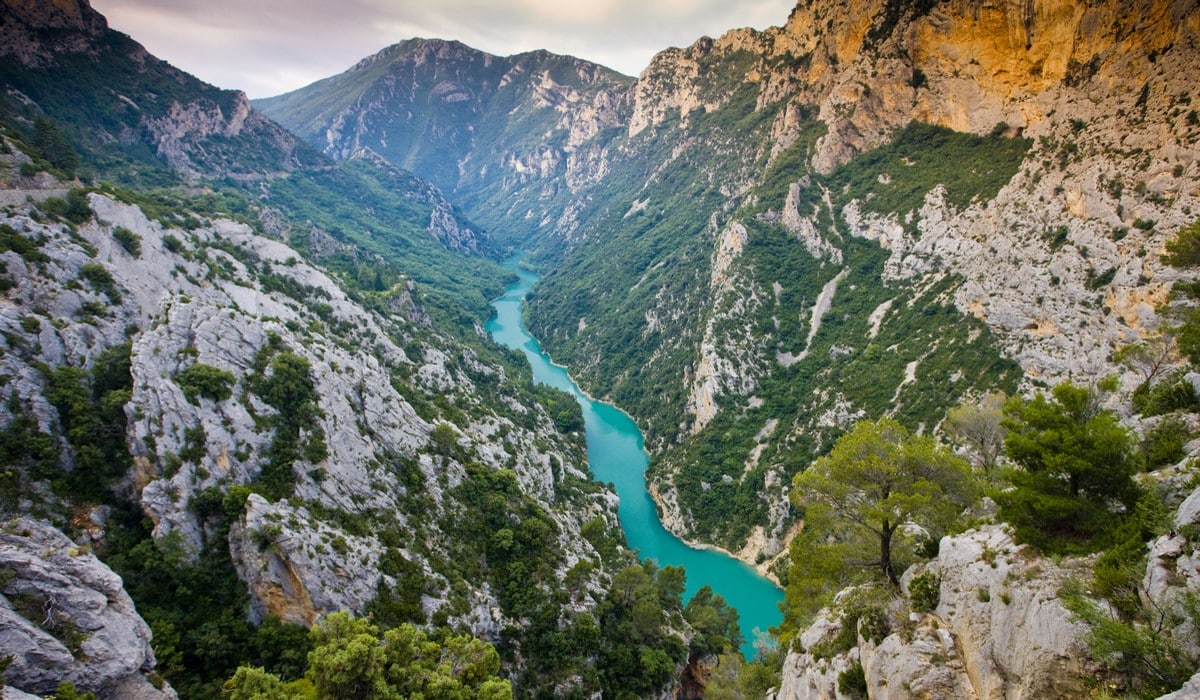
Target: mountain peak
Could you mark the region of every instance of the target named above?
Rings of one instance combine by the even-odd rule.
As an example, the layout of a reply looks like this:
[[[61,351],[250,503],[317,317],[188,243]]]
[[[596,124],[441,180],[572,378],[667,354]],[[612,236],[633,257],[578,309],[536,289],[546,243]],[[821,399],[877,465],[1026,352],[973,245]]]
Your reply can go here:
[[[108,29],[107,20],[84,0],[0,0],[0,57],[14,56],[22,65],[29,67],[46,65],[54,55],[92,51],[92,40],[103,35]]]

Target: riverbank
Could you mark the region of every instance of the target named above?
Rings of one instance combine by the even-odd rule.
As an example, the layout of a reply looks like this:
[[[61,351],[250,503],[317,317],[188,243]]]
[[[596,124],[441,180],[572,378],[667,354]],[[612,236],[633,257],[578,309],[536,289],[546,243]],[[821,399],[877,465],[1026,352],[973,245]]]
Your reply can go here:
[[[596,400],[581,389],[571,378],[566,368],[552,362],[524,326],[521,311],[522,301],[539,277],[528,270],[514,269],[520,278],[501,297],[492,302],[498,314],[485,327],[497,342],[522,352],[530,361],[535,381],[560,389],[572,395],[580,404],[584,418],[589,466],[597,481],[612,483],[620,500],[618,515],[628,543],[643,558],[655,559],[661,566],[682,566],[687,572],[685,596],[690,597],[703,586],[708,586],[738,610],[746,643],[741,647],[744,655],[753,656],[755,639],[782,620],[779,605],[783,597],[776,581],[762,575],[755,566],[712,547],[694,548],[667,531],[659,520],[657,507],[648,492],[645,471],[649,462],[641,432],[631,417],[615,406]]]

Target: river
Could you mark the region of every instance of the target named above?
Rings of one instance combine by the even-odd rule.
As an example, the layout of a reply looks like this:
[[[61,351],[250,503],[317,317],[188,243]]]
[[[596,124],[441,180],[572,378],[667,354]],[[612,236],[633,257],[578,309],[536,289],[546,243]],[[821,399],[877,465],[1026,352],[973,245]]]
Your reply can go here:
[[[618,512],[629,545],[643,557],[656,560],[660,566],[672,565],[685,567],[687,574],[686,601],[705,583],[739,611],[742,634],[747,639],[741,650],[747,658],[754,658],[754,638],[782,620],[778,605],[784,597],[781,590],[751,567],[719,551],[692,549],[667,531],[660,522],[654,503],[647,492],[645,474],[648,462],[641,433],[629,416],[610,404],[592,400],[580,390],[563,367],[554,365],[525,327],[521,312],[523,300],[539,277],[511,262],[506,266],[521,276],[503,295],[492,303],[498,315],[487,323],[486,329],[498,343],[524,352],[531,364],[535,381],[552,386],[572,394],[581,405],[586,426],[587,452],[591,470],[597,480],[614,484],[620,500]]]

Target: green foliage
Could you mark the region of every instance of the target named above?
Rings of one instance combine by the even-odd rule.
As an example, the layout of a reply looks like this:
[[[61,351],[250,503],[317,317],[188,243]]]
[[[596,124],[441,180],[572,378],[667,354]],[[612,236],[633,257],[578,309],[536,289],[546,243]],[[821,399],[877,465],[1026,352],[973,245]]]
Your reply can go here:
[[[111,273],[102,264],[90,262],[82,266],[79,273],[79,279],[86,281],[98,292],[106,295],[114,303],[121,304],[122,296]]]
[[[109,532],[107,550],[103,553],[106,563],[122,577],[139,613],[153,629],[153,646],[158,662],[158,670],[184,698],[220,699],[222,681],[232,675],[239,664],[259,666],[288,679],[303,671],[309,643],[305,628],[280,622],[277,618],[267,617],[256,630],[245,618],[250,600],[230,557],[227,537],[229,521],[241,513],[242,503],[229,499],[230,512],[220,511],[208,516],[215,531],[193,561],[176,532],[154,540],[150,535],[150,525],[135,510],[117,510],[117,527]]]
[[[1179,411],[1194,411],[1200,408],[1200,401],[1191,382],[1187,379],[1185,371],[1174,371],[1167,374],[1155,382],[1145,381],[1134,390],[1131,399],[1134,409],[1144,416],[1157,416]]]
[[[52,700],[97,700],[96,694],[90,692],[80,693],[74,684],[69,682],[62,682],[56,689],[54,693],[51,697]]]
[[[1084,595],[1080,584],[1076,583],[1060,593],[1060,598],[1067,609],[1090,628],[1085,638],[1091,657],[1113,677],[1122,679],[1124,689],[1137,698],[1153,698],[1177,690],[1193,675],[1200,660],[1191,654],[1173,633],[1175,626],[1187,620],[1200,619],[1200,605],[1193,592],[1187,595],[1180,610],[1169,611],[1165,618],[1143,622],[1121,620]]]
[[[201,363],[195,363],[182,370],[175,378],[188,400],[197,404],[197,397],[201,397],[216,401],[223,401],[232,397],[232,387],[236,380],[232,372]]]
[[[124,250],[134,257],[140,257],[142,246],[142,242],[141,238],[138,234],[127,228],[122,226],[116,226],[112,233],[113,237]]]
[[[865,564],[893,585],[898,585],[898,572],[903,570],[901,562],[915,555],[914,543],[907,540],[900,528],[912,522],[924,528],[930,537],[937,537],[951,528],[962,509],[973,501],[976,488],[968,465],[928,437],[915,437],[893,420],[885,419],[877,422],[863,421],[836,442],[830,454],[796,477],[793,498],[806,513],[825,513],[835,526],[824,534],[826,538],[870,542],[875,553]],[[808,567],[808,561],[793,561],[793,567]]]
[[[46,161],[53,167],[68,178],[74,177],[75,170],[79,167],[80,160],[78,155],[68,142],[60,127],[53,120],[40,115],[34,122],[34,134],[32,144]]]
[[[1180,352],[1195,366],[1200,365],[1200,310],[1194,305],[1200,292],[1194,282],[1179,282],[1172,287],[1172,294],[1176,296],[1185,296],[1189,301],[1180,308],[1172,309],[1178,321],[1175,331]],[[1190,270],[1200,266],[1200,219],[1179,230],[1174,237],[1167,242],[1163,261],[1171,265]]]
[[[738,614],[736,609],[729,606],[721,596],[714,594],[710,586],[706,585],[700,588],[684,608],[684,617],[692,627],[695,633],[690,646],[690,653],[695,656],[705,656],[740,647],[742,640],[738,623]],[[667,567],[660,572],[660,589],[663,588],[662,579],[672,567]],[[676,569],[681,577],[683,569]],[[669,596],[679,595],[668,591]]]
[[[52,436],[41,431],[36,417],[23,409],[15,392],[10,394],[8,404],[9,422],[0,432],[0,474],[0,513],[7,516],[16,514],[22,497],[31,496],[29,482],[44,479],[54,479],[60,477],[59,466],[60,457],[57,440]]]
[[[1191,431],[1185,420],[1178,413],[1164,417],[1151,428],[1147,430],[1140,443],[1144,469],[1153,470],[1179,462],[1185,455],[1185,444],[1191,439]]]
[[[909,585],[909,596],[913,611],[920,612],[932,612],[937,608],[940,598],[941,577],[932,570],[926,570],[912,579]]]
[[[1175,267],[1186,268],[1194,268],[1200,265],[1200,219],[1182,228],[1166,243],[1165,252],[1162,257],[1163,262]]]
[[[86,196],[86,190],[76,188],[69,190],[65,199],[54,197],[47,198],[39,204],[39,208],[45,213],[51,216],[68,222],[72,224],[81,224],[90,219],[93,213]]]
[[[640,565],[633,565],[614,575],[610,589],[596,609],[601,635],[596,665],[604,698],[642,697],[660,690],[675,674],[676,667],[687,659],[687,647],[680,638],[666,631],[665,626],[668,616],[679,613],[682,607],[677,579],[669,575],[665,581],[653,561],[647,560]],[[719,619],[723,615],[724,633],[736,638],[736,618],[728,618],[729,609],[722,607],[712,613]],[[698,606],[692,613],[698,617],[707,617],[710,613],[701,613]],[[715,598],[704,605],[715,603]]]
[[[289,496],[293,491],[296,477],[293,464],[302,457],[317,462],[327,455],[323,431],[317,420],[323,416],[317,402],[318,398],[310,374],[311,366],[307,359],[281,347],[276,336],[260,351],[255,367],[264,374],[253,377],[250,383],[251,389],[278,412],[270,420],[276,431],[257,482],[266,498],[276,500]],[[301,443],[302,434],[307,434],[307,442]]]
[[[378,256],[418,284],[418,295],[425,309],[442,323],[443,328],[461,333],[487,318],[490,313],[489,300],[502,293],[508,275],[493,262],[480,258],[470,258],[443,248],[426,230],[431,217],[431,207],[421,195],[427,186],[409,173],[365,161],[350,161],[333,168],[293,173],[290,177],[271,180],[268,201],[298,222],[308,221],[326,231],[339,241],[353,244],[363,251]],[[302,229],[304,238],[295,237],[289,242],[302,250],[306,249],[310,225]],[[362,206],[365,201],[372,202],[370,207]]]
[[[1129,516],[1120,525],[1114,535],[1114,544],[1099,555],[1095,567],[1095,592],[1110,601],[1125,619],[1133,619],[1142,614],[1141,586],[1146,567],[1147,542],[1169,530],[1172,524],[1171,514],[1154,491],[1148,488],[1142,494]]]
[[[405,624],[380,634],[378,628],[362,618],[355,618],[344,612],[334,612],[313,627],[310,634],[312,650],[308,655],[307,676],[316,698],[378,699],[401,698],[424,698],[431,700],[512,700],[511,683],[498,677],[500,658],[495,649],[484,641],[464,635],[451,635],[448,630],[438,630],[434,637],[411,625]],[[223,685],[227,696],[244,700],[271,700],[293,696],[278,677],[259,668],[243,666]]]
[[[1132,477],[1138,467],[1129,434],[1110,412],[1100,408],[1100,395],[1094,390],[1064,382],[1053,389],[1053,401],[1040,393],[1032,400],[1013,398],[1005,407],[1009,432],[1005,442],[1008,457],[1021,468],[1010,470],[1006,475],[1013,488],[996,493],[1002,517],[1013,525],[1018,539],[1052,552],[1090,551],[1106,545],[1122,519],[1110,506],[1114,501],[1132,507],[1140,493]]]
[[[571,394],[550,386],[538,383],[534,387],[535,396],[547,411],[559,432],[565,435],[584,432],[584,423],[582,407]]]
[[[18,231],[8,224],[0,224],[0,252],[12,251],[18,254],[28,263],[45,263],[50,261],[49,256],[39,250],[44,241],[32,239]]]
[[[946,202],[962,210],[974,201],[985,202],[994,198],[1001,188],[1014,176],[1032,143],[1031,139],[975,136],[932,125],[913,122],[899,132],[891,143],[868,152],[834,172],[829,179],[829,187],[837,191],[847,188],[847,198],[859,199],[867,210],[883,214],[898,214],[902,220],[905,213],[919,209],[924,201],[925,195],[939,185],[946,187]]]
[[[837,679],[837,688],[840,695],[859,700],[865,700],[868,696],[868,687],[864,669],[861,663],[855,662],[847,669],[839,673]]]
[[[56,492],[80,501],[104,502],[108,500],[107,487],[124,475],[131,463],[125,443],[126,418],[123,407],[131,398],[132,379],[130,373],[131,344],[127,342],[104,351],[97,356],[91,372],[65,365],[48,371],[46,397],[57,410],[64,434],[75,453],[75,467],[54,485]]]

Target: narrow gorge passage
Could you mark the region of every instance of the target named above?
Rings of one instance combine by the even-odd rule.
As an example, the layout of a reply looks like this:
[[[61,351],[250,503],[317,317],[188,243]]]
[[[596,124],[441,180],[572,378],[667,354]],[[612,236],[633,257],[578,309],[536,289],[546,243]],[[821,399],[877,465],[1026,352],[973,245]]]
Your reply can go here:
[[[497,342],[523,352],[531,363],[535,380],[570,393],[581,405],[585,422],[590,467],[597,481],[614,483],[620,502],[618,513],[630,547],[639,551],[641,557],[655,559],[660,566],[681,565],[687,570],[686,601],[703,585],[708,585],[739,611],[742,634],[747,639],[740,649],[747,658],[753,658],[755,638],[781,621],[778,605],[783,599],[782,591],[747,565],[719,551],[693,549],[669,533],[662,525],[646,488],[645,470],[648,462],[641,433],[631,418],[614,406],[593,400],[581,391],[563,367],[554,365],[525,327],[520,313],[526,295],[538,279],[537,275],[517,267],[515,260],[505,266],[520,275],[519,281],[509,287],[504,295],[493,302],[497,315],[487,323],[486,329]]]

